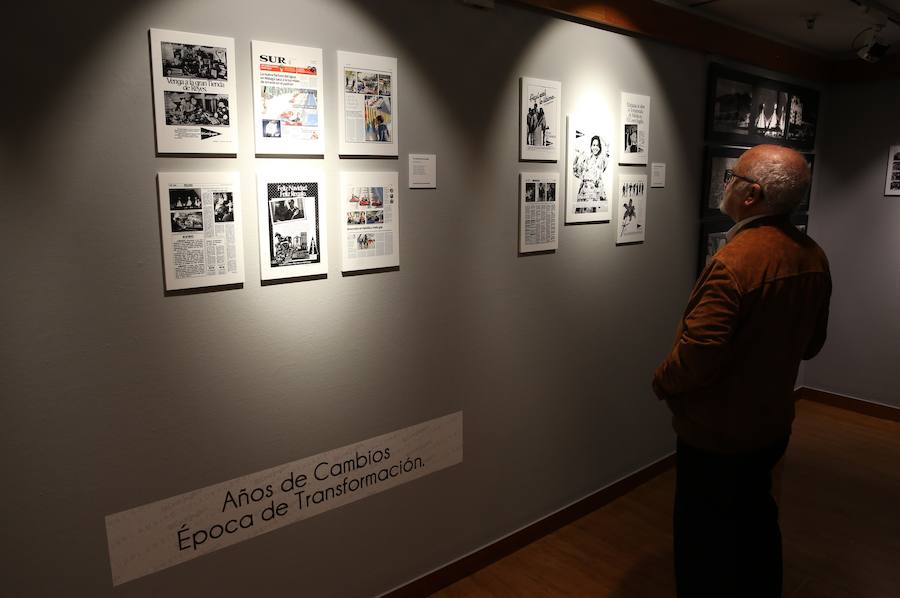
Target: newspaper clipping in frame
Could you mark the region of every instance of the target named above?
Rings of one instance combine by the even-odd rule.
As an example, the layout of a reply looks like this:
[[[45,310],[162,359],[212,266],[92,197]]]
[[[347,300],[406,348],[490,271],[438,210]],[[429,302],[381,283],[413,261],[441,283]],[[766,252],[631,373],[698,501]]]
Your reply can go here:
[[[239,175],[235,172],[218,173],[158,173],[159,200],[162,234],[166,291],[243,283],[243,254],[239,192]]]
[[[343,172],[341,176],[341,206],[340,210],[342,225],[342,272],[399,266],[399,213],[398,172],[370,173],[355,173]]]
[[[397,156],[398,152],[397,59],[393,58],[338,51],[338,86],[340,111],[339,120],[339,155],[375,155]]]
[[[282,279],[327,274],[325,220],[323,177],[320,171],[302,172],[260,173],[258,179],[259,234],[261,273],[261,280]]]
[[[563,138],[560,126],[561,82],[524,77],[521,80],[520,133],[520,160],[558,161],[560,144]]]
[[[519,248],[520,253],[556,250],[558,246],[558,210],[559,174],[552,172],[543,173],[520,173],[520,203]]]
[[[234,40],[229,38],[156,29],[150,29],[157,146],[157,153],[192,153],[237,154],[237,118]]]
[[[631,164],[644,165],[648,163],[650,137],[649,133],[650,121],[650,96],[621,92],[621,118],[620,164]]]
[[[256,154],[295,155],[324,155],[324,132],[323,53],[321,49],[256,41],[252,41],[254,109]]]

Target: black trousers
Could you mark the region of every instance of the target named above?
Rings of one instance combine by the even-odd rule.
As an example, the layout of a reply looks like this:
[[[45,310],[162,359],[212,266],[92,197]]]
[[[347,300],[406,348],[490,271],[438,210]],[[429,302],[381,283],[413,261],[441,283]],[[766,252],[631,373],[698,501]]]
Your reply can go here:
[[[677,448],[677,475],[674,517],[674,551],[677,594],[679,598],[777,598],[781,596],[783,573],[781,539],[776,502],[771,494],[772,470],[787,449],[788,437],[775,445],[749,454],[725,455],[703,450],[687,445],[679,438]]]

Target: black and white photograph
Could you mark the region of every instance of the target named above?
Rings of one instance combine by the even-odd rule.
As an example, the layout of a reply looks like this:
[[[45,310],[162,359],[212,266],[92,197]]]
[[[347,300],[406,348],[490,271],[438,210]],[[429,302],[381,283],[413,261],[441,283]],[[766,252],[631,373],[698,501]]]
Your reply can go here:
[[[202,202],[199,190],[191,188],[178,188],[169,190],[169,206],[170,210],[198,210],[202,208]]]
[[[216,47],[169,42],[163,41],[161,45],[162,71],[166,77],[186,78],[216,80],[228,80],[228,63],[227,52],[224,47]]]
[[[165,91],[164,95],[165,109],[165,125],[201,125],[226,127],[230,125],[229,99],[227,95],[173,91]]]
[[[790,95],[787,131],[786,138],[789,144],[801,147],[812,148],[815,142],[818,108],[818,93],[811,91],[805,93],[796,92]]]
[[[721,215],[719,217],[709,219],[702,221],[699,248],[697,274],[699,276],[718,251],[726,245],[726,233],[734,224],[730,219],[725,216]]]
[[[767,86],[757,86],[753,92],[753,115],[751,125],[754,132],[765,137],[777,139],[785,137],[787,93]]]
[[[203,215],[202,211],[175,211],[171,213],[171,233],[194,232],[201,232],[204,230],[203,221]]]
[[[537,197],[537,187],[538,183],[534,182],[525,182],[525,202],[535,202]]]
[[[214,219],[216,223],[234,222],[234,205],[232,192],[213,192],[214,215]]]
[[[274,200],[269,202],[271,213],[272,222],[280,222],[304,218],[304,197],[295,197],[293,198]]]
[[[747,82],[722,77],[714,79],[714,92],[712,112],[712,131],[742,135],[748,135],[750,131],[753,96],[753,85]]]
[[[885,189],[884,196],[900,196],[900,145],[894,145],[889,148],[887,163]]]
[[[281,138],[281,121],[277,119],[263,119],[262,123],[263,127],[263,136],[267,138]]]

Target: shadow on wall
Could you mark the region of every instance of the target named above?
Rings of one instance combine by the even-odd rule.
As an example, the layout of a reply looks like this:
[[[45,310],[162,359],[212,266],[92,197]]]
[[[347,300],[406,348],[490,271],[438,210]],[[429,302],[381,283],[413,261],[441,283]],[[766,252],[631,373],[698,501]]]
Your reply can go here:
[[[519,108],[507,106],[500,100],[510,80],[517,80],[520,75],[517,66],[523,54],[542,28],[550,24],[549,20],[530,11],[499,6],[493,11],[467,7],[456,0],[402,0],[392,3],[387,10],[384,3],[365,0],[350,0],[358,10],[383,29],[387,37],[403,49],[409,60],[401,60],[400,72],[414,68],[437,100],[434,117],[440,120],[443,128],[461,136],[459,141],[465,145],[470,159],[477,161],[488,148],[482,137],[471,133],[490,131],[499,111]],[[416,124],[405,121],[405,127]]]
[[[103,42],[106,32],[112,30],[130,14],[142,10],[151,0],[136,0],[129,2],[118,2],[111,0],[97,0],[87,5],[75,2],[16,2],[11,12],[6,14],[4,25],[3,54],[9,58],[4,67],[4,79],[7,83],[7,91],[0,95],[0,114],[5,115],[1,134],[3,158],[12,171],[17,165],[26,164],[36,148],[46,144],[53,138],[54,120],[61,118],[67,120],[78,117],[67,113],[66,93],[83,73],[79,67],[94,51],[96,45]]]

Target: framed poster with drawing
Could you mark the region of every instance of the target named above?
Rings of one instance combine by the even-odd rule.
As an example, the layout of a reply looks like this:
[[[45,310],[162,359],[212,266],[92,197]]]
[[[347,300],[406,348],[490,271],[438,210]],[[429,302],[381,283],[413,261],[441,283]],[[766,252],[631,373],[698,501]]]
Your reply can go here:
[[[561,82],[551,81],[526,77],[522,77],[520,82],[521,86],[520,127],[520,161],[559,161],[559,148],[562,138],[560,126],[561,90]]]

